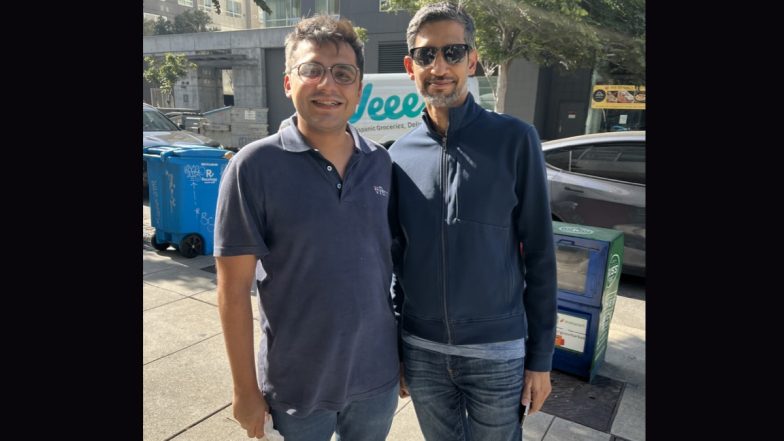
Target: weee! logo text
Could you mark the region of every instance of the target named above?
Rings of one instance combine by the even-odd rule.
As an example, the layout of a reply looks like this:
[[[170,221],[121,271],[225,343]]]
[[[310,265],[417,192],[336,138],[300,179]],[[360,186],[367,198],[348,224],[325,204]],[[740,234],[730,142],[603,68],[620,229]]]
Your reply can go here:
[[[353,124],[360,120],[366,109],[369,118],[374,121],[381,121],[386,119],[395,120],[399,119],[405,116],[412,118],[418,117],[421,113],[425,105],[424,102],[420,102],[419,96],[413,92],[408,94],[401,100],[400,95],[392,95],[386,98],[386,102],[383,98],[377,96],[370,99],[373,89],[373,84],[369,83],[364,86],[362,95],[356,111],[349,120],[349,123]]]

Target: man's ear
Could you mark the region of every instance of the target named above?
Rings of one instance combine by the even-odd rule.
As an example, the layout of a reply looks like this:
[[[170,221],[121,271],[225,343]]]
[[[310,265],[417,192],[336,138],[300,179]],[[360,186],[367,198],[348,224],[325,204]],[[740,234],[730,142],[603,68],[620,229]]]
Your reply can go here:
[[[290,81],[291,81],[289,76],[288,74],[284,76],[284,91],[287,98],[291,98],[291,85]]]
[[[476,49],[472,48],[469,53],[468,56],[468,75],[474,75],[475,73],[478,61],[478,53]]]
[[[408,74],[410,79],[413,80],[415,79],[413,68],[413,60],[410,56],[406,55],[403,61],[405,69]]]

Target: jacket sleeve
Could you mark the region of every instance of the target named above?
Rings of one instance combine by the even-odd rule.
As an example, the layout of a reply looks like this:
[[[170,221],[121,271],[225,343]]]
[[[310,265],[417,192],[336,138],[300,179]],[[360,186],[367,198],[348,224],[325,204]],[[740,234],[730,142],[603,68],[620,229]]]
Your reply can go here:
[[[402,309],[405,296],[399,278],[405,244],[405,239],[398,218],[398,194],[396,164],[392,165],[392,182],[390,194],[388,211],[389,225],[391,234],[393,270],[392,281],[390,291],[392,298],[393,307],[398,326],[398,348],[399,354],[402,360],[402,341],[401,337],[402,323]]]
[[[548,184],[540,139],[534,127],[529,126],[518,147],[516,193],[519,202],[514,212],[515,229],[522,244],[523,271],[525,279],[523,300],[528,329],[528,337],[526,343],[525,368],[534,371],[551,371],[553,358],[557,317],[557,276],[551,213],[549,199]]]

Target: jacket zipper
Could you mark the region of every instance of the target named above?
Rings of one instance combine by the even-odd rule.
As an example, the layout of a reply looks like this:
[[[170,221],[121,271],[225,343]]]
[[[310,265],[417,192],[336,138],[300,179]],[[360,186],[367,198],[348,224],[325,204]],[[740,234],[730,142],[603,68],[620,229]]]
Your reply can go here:
[[[448,339],[447,343],[452,345],[452,338],[449,323],[447,307],[447,290],[446,241],[446,230],[447,222],[446,218],[447,198],[447,169],[448,165],[447,152],[447,137],[445,133],[443,140],[441,171],[441,182],[443,195],[442,212],[442,232],[441,236],[442,248],[442,268],[443,278],[442,282],[444,314],[446,328]]]

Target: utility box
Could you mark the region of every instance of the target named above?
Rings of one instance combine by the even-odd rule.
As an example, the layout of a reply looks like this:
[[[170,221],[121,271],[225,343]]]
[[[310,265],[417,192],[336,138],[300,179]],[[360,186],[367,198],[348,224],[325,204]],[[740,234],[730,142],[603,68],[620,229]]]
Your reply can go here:
[[[602,365],[607,347],[609,328],[614,310],[623,260],[623,233],[617,230],[558,222],[554,221],[553,226],[558,278],[556,346],[553,361],[553,368],[588,380],[592,382],[598,369]]]

